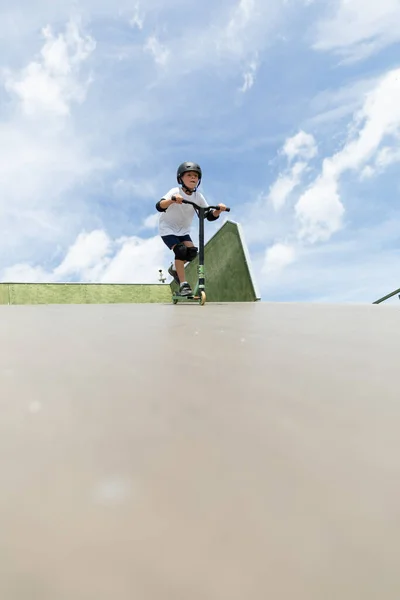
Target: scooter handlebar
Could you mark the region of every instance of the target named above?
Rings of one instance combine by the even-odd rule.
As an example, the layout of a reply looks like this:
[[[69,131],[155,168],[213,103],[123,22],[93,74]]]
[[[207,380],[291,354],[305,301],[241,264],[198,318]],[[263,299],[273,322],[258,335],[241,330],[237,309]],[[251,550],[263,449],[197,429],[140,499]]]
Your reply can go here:
[[[208,209],[220,210],[219,209],[221,208],[218,206],[209,206]],[[226,207],[225,210],[225,212],[230,212],[231,209],[228,207]],[[224,212],[223,210],[222,212]]]
[[[198,208],[203,208],[195,203],[187,200],[182,200],[182,203],[186,204],[190,204]],[[211,210],[211,209],[215,210],[219,210],[221,208],[218,206],[209,206],[208,205],[207,210]],[[176,198],[177,197],[173,196],[172,195],[171,200],[175,202]],[[226,212],[230,212],[231,208],[227,207],[225,209]]]

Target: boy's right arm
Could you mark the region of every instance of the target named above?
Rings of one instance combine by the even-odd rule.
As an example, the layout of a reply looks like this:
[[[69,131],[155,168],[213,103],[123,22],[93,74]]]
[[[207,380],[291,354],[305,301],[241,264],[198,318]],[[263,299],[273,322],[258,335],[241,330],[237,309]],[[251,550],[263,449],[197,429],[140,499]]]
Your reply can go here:
[[[171,199],[163,199],[158,202],[160,203],[158,203],[161,209],[166,210],[170,205],[174,203],[175,202]]]
[[[170,205],[175,203],[179,203],[179,192],[176,188],[172,188],[161,200],[158,201],[156,205],[156,209],[160,212],[165,212]]]

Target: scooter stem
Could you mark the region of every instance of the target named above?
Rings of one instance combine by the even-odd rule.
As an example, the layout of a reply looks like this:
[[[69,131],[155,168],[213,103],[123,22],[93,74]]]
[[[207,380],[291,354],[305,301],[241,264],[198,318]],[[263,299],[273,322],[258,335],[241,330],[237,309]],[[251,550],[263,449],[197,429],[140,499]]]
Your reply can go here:
[[[198,286],[200,292],[205,289],[204,259],[204,225],[205,213],[206,209],[204,207],[200,207],[199,210],[199,251],[198,274]]]

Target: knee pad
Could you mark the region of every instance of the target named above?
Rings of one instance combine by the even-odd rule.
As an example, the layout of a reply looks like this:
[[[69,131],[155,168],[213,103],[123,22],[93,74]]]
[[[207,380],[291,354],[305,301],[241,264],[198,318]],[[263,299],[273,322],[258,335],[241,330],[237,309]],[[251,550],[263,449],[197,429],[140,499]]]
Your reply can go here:
[[[178,245],[177,243],[173,249],[176,259],[183,261],[187,261],[187,252],[188,248],[183,243],[179,243]]]
[[[188,247],[187,250],[187,256],[186,260],[189,262],[193,261],[196,257],[198,253],[198,249],[197,248],[193,246],[194,247]]]

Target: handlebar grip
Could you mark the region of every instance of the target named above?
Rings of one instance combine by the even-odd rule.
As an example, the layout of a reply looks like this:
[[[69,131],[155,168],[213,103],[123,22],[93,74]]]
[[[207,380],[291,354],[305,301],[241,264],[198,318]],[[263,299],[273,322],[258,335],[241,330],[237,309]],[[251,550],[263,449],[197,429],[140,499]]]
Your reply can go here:
[[[220,208],[216,206],[211,206],[207,208],[211,209],[209,210],[214,210]],[[171,201],[175,202],[176,200],[176,196],[174,195],[171,196]],[[184,200],[182,200],[182,203],[189,204],[193,204],[192,202]],[[231,209],[228,207],[226,207],[225,210],[226,212],[230,212]]]

